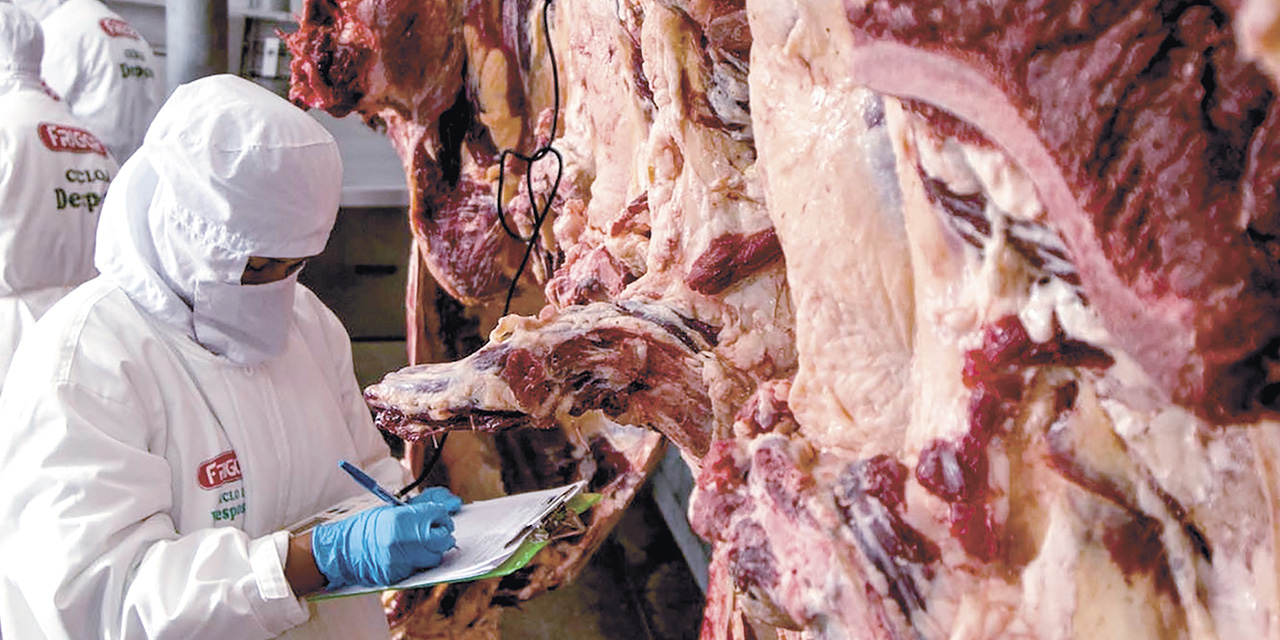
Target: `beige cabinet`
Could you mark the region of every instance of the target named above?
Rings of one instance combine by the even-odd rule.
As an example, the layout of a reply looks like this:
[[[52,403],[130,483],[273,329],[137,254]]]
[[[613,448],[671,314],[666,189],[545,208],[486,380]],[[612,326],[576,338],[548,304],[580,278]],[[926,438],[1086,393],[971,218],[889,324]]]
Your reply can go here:
[[[411,240],[403,207],[359,207],[341,209],[326,250],[308,263],[299,276],[299,280],[314,291],[338,316],[351,336],[357,376],[363,386],[376,382],[385,372],[405,366],[405,311],[404,304],[407,264]]]

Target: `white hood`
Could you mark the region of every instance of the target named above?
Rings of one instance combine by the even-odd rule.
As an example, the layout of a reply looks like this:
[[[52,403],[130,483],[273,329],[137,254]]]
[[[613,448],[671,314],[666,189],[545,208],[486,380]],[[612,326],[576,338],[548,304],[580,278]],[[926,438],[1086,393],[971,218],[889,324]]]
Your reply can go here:
[[[70,0],[13,0],[14,4],[33,16],[38,20],[42,20]]]
[[[225,311],[228,305],[258,306],[248,298],[285,285],[238,285],[248,257],[299,258],[321,253],[328,239],[339,205],[342,168],[335,140],[321,125],[292,104],[251,82],[229,74],[204,78],[178,88],[157,113],[138,152],[124,165],[108,192],[99,224],[95,262],[99,271],[123,288],[132,300],[159,319],[180,328],[211,351],[233,358],[225,344],[211,342],[199,327],[216,313],[207,304]]]
[[[37,20],[19,8],[0,0],[0,95],[22,88],[40,88],[40,66],[44,48],[42,30]]]

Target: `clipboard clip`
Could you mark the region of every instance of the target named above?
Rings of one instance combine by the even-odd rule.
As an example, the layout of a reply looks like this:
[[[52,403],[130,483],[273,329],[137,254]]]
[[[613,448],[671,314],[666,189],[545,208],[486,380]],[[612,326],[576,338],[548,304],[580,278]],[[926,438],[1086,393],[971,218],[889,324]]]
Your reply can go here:
[[[563,505],[544,519],[539,527],[530,533],[530,539],[537,542],[550,542],[575,536],[586,532],[586,526],[579,513],[565,505]]]

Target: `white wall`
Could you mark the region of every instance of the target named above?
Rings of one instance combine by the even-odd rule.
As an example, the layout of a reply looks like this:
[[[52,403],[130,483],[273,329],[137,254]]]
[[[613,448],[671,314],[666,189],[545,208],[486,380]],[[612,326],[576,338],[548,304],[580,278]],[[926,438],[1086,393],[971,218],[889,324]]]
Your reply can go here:
[[[166,49],[165,36],[165,0],[102,0],[106,5],[118,13],[139,31],[160,57],[162,63],[157,70],[161,86],[168,86],[163,62]],[[286,15],[297,15],[301,13],[303,0],[228,0],[229,19],[228,32],[228,72],[239,72],[243,47],[243,38],[246,26],[245,13],[253,13],[259,15],[266,13],[276,13],[282,18]],[[273,11],[280,7],[285,11]]]

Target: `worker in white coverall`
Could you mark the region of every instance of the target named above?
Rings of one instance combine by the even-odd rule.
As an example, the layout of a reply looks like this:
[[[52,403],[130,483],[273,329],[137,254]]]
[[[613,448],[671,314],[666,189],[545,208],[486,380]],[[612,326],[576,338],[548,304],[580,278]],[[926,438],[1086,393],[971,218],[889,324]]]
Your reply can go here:
[[[94,236],[105,192],[118,167],[102,143],[68,109],[45,91],[40,79],[42,36],[38,21],[11,4],[0,4],[0,381],[24,331],[63,295],[96,275],[93,263]]]
[[[141,143],[144,134],[164,95],[163,89],[156,75],[158,66],[152,49],[139,33],[122,18],[98,0],[13,0],[15,4],[40,20],[45,36],[45,49],[41,73],[50,87],[68,103],[72,112],[86,122],[114,154],[117,161],[123,164]]]
[[[0,398],[0,625],[7,640],[118,638],[230,639],[301,638],[354,639],[388,638],[389,630],[377,595],[308,602],[298,598],[323,586],[381,585],[437,564],[453,545],[451,517],[461,502],[444,488],[432,488],[403,506],[375,508],[296,536],[284,528],[364,490],[338,469],[340,458],[356,463],[389,487],[405,478],[374,427],[354,376],[348,336],[335,315],[297,280],[297,268],[324,248],[337,214],[342,170],[335,141],[313,118],[263,88],[235,76],[213,76],[179,87],[160,111],[138,152],[122,167],[104,202],[95,262],[101,274],[59,301],[22,340]]]

